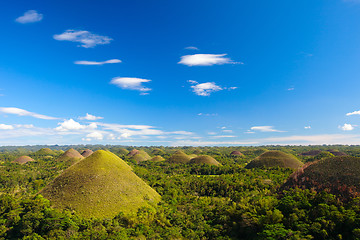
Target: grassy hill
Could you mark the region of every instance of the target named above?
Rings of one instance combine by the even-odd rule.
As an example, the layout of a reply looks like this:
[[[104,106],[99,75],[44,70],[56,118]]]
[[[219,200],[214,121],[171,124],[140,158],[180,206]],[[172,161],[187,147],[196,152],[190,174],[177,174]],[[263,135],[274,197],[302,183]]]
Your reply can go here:
[[[35,153],[35,154],[40,155],[56,155],[56,153],[52,150],[49,148],[43,148],[41,149],[36,152]]]
[[[173,154],[171,156],[168,161],[171,163],[188,163],[190,161],[191,157],[184,153],[183,151],[179,150],[177,151]]]
[[[35,160],[28,156],[22,156],[18,158],[13,161],[13,162],[21,164],[27,164],[25,163],[30,162],[35,161]]]
[[[58,158],[57,157],[56,161],[61,162],[67,162],[71,164],[72,164],[84,158],[79,152],[72,148],[70,149],[69,149]]]
[[[44,197],[49,199],[54,207],[62,209],[68,208],[73,209],[82,216],[87,217],[109,218],[113,217],[122,211],[127,214],[136,212],[139,207],[152,205],[160,201],[160,195],[135,174],[131,170],[130,166],[114,154],[103,150],[98,150],[90,156],[71,166],[40,192]]]
[[[137,162],[137,163],[141,163],[139,162],[150,160],[151,158],[148,153],[142,150],[138,151],[137,149],[137,152],[132,156],[129,158]]]
[[[151,157],[150,161],[155,162],[161,162],[166,160],[161,156],[156,156],[152,158]]]
[[[352,197],[356,197],[360,196],[360,158],[348,156],[340,156],[338,157],[328,158],[309,163],[305,165],[290,176],[286,183],[282,187],[282,189],[288,189],[297,187],[303,189],[313,189],[317,191],[324,190],[328,192],[339,196],[341,199],[346,200]]]
[[[202,155],[191,159],[189,163],[192,164],[205,164],[219,166],[222,165],[212,157],[207,155]]]
[[[276,167],[291,168],[296,169],[302,166],[304,164],[298,160],[295,156],[280,151],[274,150],[273,151],[269,151],[265,152],[256,158],[247,165],[246,168],[251,169],[251,168],[272,167]]]
[[[233,151],[229,154],[232,156],[244,156],[244,154],[243,154],[239,151]]]
[[[82,151],[81,155],[86,158],[87,157],[91,155],[92,153],[93,155],[93,151],[89,149],[85,149],[87,150]]]

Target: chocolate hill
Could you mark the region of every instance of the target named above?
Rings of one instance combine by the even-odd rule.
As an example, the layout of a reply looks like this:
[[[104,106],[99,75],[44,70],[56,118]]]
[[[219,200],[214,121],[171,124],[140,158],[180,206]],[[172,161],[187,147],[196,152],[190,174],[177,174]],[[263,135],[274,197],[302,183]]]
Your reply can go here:
[[[43,148],[41,149],[36,152],[34,152],[38,155],[55,155],[56,153],[52,150],[49,148]]]
[[[148,153],[142,150],[136,150],[137,152],[129,158],[137,162],[137,163],[141,163],[139,162],[150,160],[151,158]]]
[[[244,154],[243,154],[239,151],[233,151],[229,154],[232,156],[244,156]]]
[[[342,156],[330,158],[322,159],[314,162],[308,163],[291,175],[285,184],[280,188],[284,190],[297,187],[303,189],[312,189],[318,191],[324,190],[328,192],[336,195],[341,199],[346,201],[352,197],[356,197],[360,196],[360,158],[348,156]]]
[[[143,206],[149,206],[160,201],[160,195],[135,174],[131,170],[130,166],[114,154],[108,151],[98,150],[91,155],[68,168],[52,182],[38,193],[49,199],[53,206],[60,209],[73,209],[80,215],[85,217],[112,218],[120,212],[124,212],[125,214],[136,213],[137,209]]]
[[[222,165],[212,157],[207,155],[202,155],[191,159],[189,163],[192,164],[203,164],[219,166]]]
[[[155,162],[161,162],[166,160],[161,156],[156,156],[152,158],[151,157],[150,161]]]
[[[72,148],[70,149],[69,149],[56,160],[57,161],[62,162],[66,162],[72,164],[84,158],[79,152]]]
[[[250,169],[253,168],[272,167],[276,167],[289,168],[296,169],[302,166],[304,164],[298,160],[295,156],[280,151],[274,150],[273,151],[269,151],[265,152],[246,165],[246,168]]]
[[[188,163],[190,161],[191,157],[184,153],[183,151],[179,150],[177,151],[173,154],[171,156],[168,160],[170,163]]]
[[[81,154],[84,158],[85,158],[91,155],[92,153],[93,155],[93,151],[89,149],[84,150]]]
[[[13,162],[21,164],[27,164],[25,163],[30,162],[35,161],[35,160],[28,156],[22,156],[20,157],[13,161]]]

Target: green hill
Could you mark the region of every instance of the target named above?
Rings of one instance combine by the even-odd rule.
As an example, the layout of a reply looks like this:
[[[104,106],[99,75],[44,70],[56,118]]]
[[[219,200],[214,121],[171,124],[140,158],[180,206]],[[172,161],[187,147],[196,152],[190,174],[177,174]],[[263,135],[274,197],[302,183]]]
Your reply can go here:
[[[353,197],[360,197],[360,158],[348,156],[340,156],[336,157],[328,158],[309,163],[305,165],[290,176],[286,183],[283,185],[281,189],[288,189],[297,187],[303,189],[313,189],[317,191],[325,190],[326,191],[336,195],[343,200],[347,200]]]
[[[219,166],[222,165],[212,157],[207,155],[202,155],[191,159],[189,163],[192,164],[205,164]]]
[[[13,161],[13,162],[21,164],[27,164],[25,163],[30,162],[35,161],[35,160],[28,156],[22,156],[20,157]]]
[[[63,154],[58,158],[57,157],[56,161],[61,162],[67,162],[71,164],[72,164],[84,158],[79,152],[72,148],[70,149],[69,149]]]
[[[154,148],[151,152],[152,155],[158,155],[162,156],[166,154],[165,151],[161,150],[163,149],[158,148]]]
[[[246,164],[246,168],[251,169],[251,168],[272,167],[276,167],[289,168],[296,169],[302,166],[304,164],[298,160],[295,156],[280,151],[274,150],[273,151],[269,151],[265,152],[256,158],[247,165]]]
[[[191,157],[184,153],[183,151],[179,150],[177,151],[173,154],[171,156],[168,161],[171,163],[188,163],[190,161]]]
[[[43,148],[41,149],[36,152],[35,153],[35,154],[40,155],[55,155],[56,153],[52,150],[49,148]]]
[[[93,155],[93,151],[89,149],[85,149],[87,150],[82,151],[81,155],[85,158],[91,155],[92,153]]]
[[[166,160],[161,156],[156,156],[152,158],[151,157],[150,161],[155,162],[161,162]]]
[[[131,150],[127,155],[129,157],[131,157],[139,153],[139,150],[135,149]]]
[[[137,149],[137,152],[132,156],[129,158],[137,162],[137,163],[141,163],[139,162],[150,160],[151,158],[148,153],[142,150],[138,151]]]
[[[239,156],[244,156],[244,154],[243,154],[239,151],[233,151],[229,154],[232,156],[236,156],[241,157]]]
[[[80,215],[85,217],[112,218],[120,212],[127,214],[136,212],[139,207],[152,205],[160,201],[160,195],[135,174],[131,170],[130,166],[114,154],[100,149],[91,155],[68,168],[52,182],[42,190],[40,192],[44,197],[49,199],[54,207],[62,209],[68,208],[73,209]]]

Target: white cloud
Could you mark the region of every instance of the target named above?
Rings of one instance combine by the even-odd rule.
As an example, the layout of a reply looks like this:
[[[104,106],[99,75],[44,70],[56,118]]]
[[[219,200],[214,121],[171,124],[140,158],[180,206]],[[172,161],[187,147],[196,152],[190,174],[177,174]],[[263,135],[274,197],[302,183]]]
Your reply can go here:
[[[103,117],[96,116],[86,113],[86,116],[82,117],[79,117],[80,120],[87,120],[92,121],[96,120],[103,119]]]
[[[350,124],[346,124],[346,123],[342,126],[340,126],[338,127],[344,131],[350,131],[354,130],[354,126]]]
[[[193,46],[187,46],[189,47],[185,47],[185,49],[190,50],[199,50],[197,47]]]
[[[26,129],[34,128],[34,125],[32,124],[16,124],[18,125],[14,125],[18,128],[28,128]]]
[[[207,82],[205,83],[198,83],[195,85],[191,86],[191,89],[192,87],[194,93],[199,96],[210,96],[211,93],[218,91],[223,90],[220,86],[217,85],[213,82]],[[194,82],[191,82],[189,83],[194,84]]]
[[[66,30],[64,33],[55,35],[53,36],[55,40],[77,42],[82,43],[78,46],[86,48],[91,48],[97,46],[95,45],[100,45],[109,44],[113,39],[110,38],[110,37],[94,34],[88,31],[87,31]]]
[[[222,130],[223,132],[228,133],[233,133],[233,131],[231,130]]]
[[[356,115],[360,115],[360,110],[358,111],[351,112],[346,114],[346,116]]]
[[[193,55],[188,55],[182,56],[180,62],[179,60],[178,64],[188,65],[186,66],[210,66],[214,65],[233,64],[237,64],[239,63],[235,62],[229,58],[225,57],[228,54],[195,54]]]
[[[283,131],[282,131],[274,129],[274,127],[272,126],[256,126],[249,128],[254,131],[267,132],[285,132]]]
[[[216,113],[198,113],[198,116],[208,116],[206,117],[213,116],[218,116],[218,114]]]
[[[1,124],[0,124],[0,130],[11,130],[15,128],[11,125]]]
[[[296,89],[293,87],[287,89],[288,91],[292,91]]]
[[[101,65],[108,64],[121,63],[122,61],[118,59],[110,59],[110,60],[98,62],[96,61],[76,61],[73,63],[80,65]]]
[[[230,135],[218,135],[216,136],[211,136],[214,138],[234,138],[238,136]]]
[[[305,126],[304,129],[311,129],[311,126]]]
[[[30,11],[25,12],[23,16],[18,17],[15,21],[23,24],[28,23],[32,23],[41,21],[43,18],[43,14],[39,14],[37,11],[33,10],[28,10]]]
[[[138,78],[120,77],[115,77],[117,78],[113,78],[110,83],[115,85],[123,89],[135,90],[143,92],[151,91],[153,89],[145,87],[141,84],[149,82],[152,80]]]
[[[86,141],[97,140],[103,140],[104,137],[102,133],[100,132],[93,132],[88,134],[87,134],[85,139]]]
[[[55,120],[59,118],[57,118],[48,116],[35,113],[27,111],[23,109],[12,107],[0,107],[0,112],[3,113],[8,114],[12,114],[20,116],[29,116],[40,119],[49,120]]]
[[[97,128],[97,124],[96,123],[92,123],[88,125],[82,125],[78,122],[77,122],[72,119],[68,119],[70,120],[65,120],[64,122],[58,123],[59,126],[55,128],[55,130],[65,132],[71,130],[78,130],[91,129],[95,129]]]

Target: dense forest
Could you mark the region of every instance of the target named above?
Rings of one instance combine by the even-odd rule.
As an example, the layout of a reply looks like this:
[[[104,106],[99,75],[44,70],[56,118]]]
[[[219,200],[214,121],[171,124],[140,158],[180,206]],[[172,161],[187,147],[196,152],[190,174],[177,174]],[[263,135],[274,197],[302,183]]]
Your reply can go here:
[[[356,157],[360,156],[360,146],[280,146],[246,147],[136,147],[143,155],[153,156],[162,156],[160,161],[140,160],[129,155],[135,147],[91,145],[78,145],[74,146],[39,146],[15,147],[0,147],[0,239],[360,239],[360,198],[352,197],[345,200],[329,191],[306,188],[281,188],[296,169],[275,166],[267,167],[246,168],[247,164],[269,150],[277,150],[294,156],[306,166],[314,162],[340,155]],[[72,209],[59,209],[52,206],[51,202],[38,192],[46,186],[75,162],[71,161],[57,161],[69,147],[81,152],[86,149],[94,151],[102,149],[114,153],[130,165],[133,172],[161,195],[161,201],[151,206],[141,207],[130,215],[119,211],[114,218],[85,218]],[[174,153],[180,150],[187,155],[208,155],[215,159],[220,165],[176,163],[168,161]],[[16,159],[25,155],[35,160],[22,164],[16,163]],[[241,155],[230,154],[234,151],[241,152]],[[49,147],[53,153],[42,150]]]

